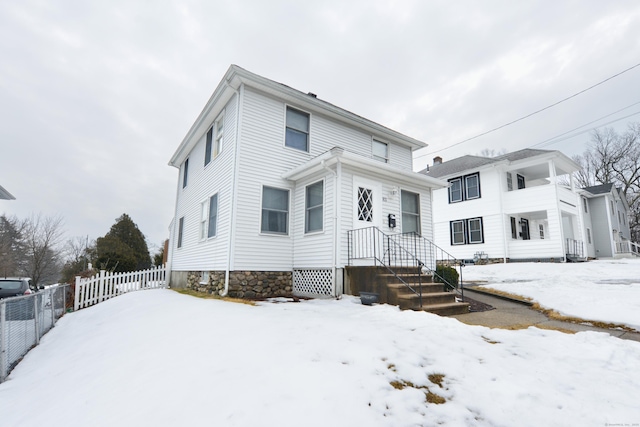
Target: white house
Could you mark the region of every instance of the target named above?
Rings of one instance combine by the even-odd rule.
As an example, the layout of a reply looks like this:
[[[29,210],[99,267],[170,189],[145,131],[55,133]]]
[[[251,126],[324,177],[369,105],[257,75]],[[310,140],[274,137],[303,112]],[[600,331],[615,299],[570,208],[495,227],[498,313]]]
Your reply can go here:
[[[586,239],[586,245],[588,256],[592,258],[617,258],[631,256],[640,256],[640,245],[630,240],[629,213],[628,203],[621,189],[610,183],[585,188],[581,190],[583,215],[585,219],[584,223]]]
[[[337,295],[342,292],[344,268],[352,257],[353,242],[348,240],[348,230],[374,226],[384,233],[416,231],[432,239],[432,190],[446,186],[444,181],[412,171],[412,152],[426,144],[319,99],[315,94],[302,92],[232,65],[168,163],[179,169],[174,218],[172,222],[168,261],[172,286],[192,286],[233,296],[256,297],[292,293],[300,295]]]
[[[567,258],[584,258],[584,228],[580,208],[580,196],[575,188],[572,174],[581,167],[558,151],[525,149],[493,158],[468,155],[445,162],[438,158],[434,159],[434,165],[421,172],[430,176],[447,180],[450,187],[434,191],[434,242],[460,260],[485,259],[503,262],[519,260],[531,260],[561,261]]]

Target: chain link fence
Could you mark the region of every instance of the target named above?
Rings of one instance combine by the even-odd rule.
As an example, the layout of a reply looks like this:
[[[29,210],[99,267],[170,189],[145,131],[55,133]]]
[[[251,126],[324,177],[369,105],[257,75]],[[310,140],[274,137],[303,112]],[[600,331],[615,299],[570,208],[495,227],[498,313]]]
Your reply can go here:
[[[40,338],[53,327],[57,320],[64,314],[67,307],[68,297],[71,293],[68,285],[59,285],[44,289],[30,295],[8,298],[0,300],[0,382],[4,381],[13,368],[18,364],[30,349],[39,344]]]

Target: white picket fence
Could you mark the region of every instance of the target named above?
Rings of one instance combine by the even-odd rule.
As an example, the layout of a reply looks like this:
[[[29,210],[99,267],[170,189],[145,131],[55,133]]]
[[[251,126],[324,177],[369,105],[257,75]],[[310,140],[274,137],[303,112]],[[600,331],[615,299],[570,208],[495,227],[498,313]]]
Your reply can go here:
[[[161,266],[142,271],[118,273],[114,273],[103,270],[94,276],[89,278],[83,278],[76,276],[75,288],[74,311],[97,304],[110,298],[129,292],[147,289],[166,288],[166,266]]]

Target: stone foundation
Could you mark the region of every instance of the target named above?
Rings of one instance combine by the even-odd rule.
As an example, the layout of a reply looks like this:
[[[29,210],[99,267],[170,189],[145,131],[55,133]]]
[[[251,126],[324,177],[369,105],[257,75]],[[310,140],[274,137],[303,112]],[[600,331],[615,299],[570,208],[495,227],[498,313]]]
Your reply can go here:
[[[292,296],[292,272],[231,271],[230,271],[228,296],[238,298],[257,299],[281,296]],[[225,278],[225,271],[209,271],[209,278],[207,283],[201,283],[202,272],[196,271],[192,271],[187,274],[187,288],[202,292],[213,294],[219,294],[224,290]]]

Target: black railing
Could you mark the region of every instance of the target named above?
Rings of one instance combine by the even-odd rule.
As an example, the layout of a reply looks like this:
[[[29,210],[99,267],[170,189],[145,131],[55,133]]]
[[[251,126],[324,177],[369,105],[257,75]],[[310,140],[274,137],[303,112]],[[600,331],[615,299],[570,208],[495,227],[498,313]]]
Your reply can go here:
[[[376,227],[368,227],[360,229],[350,230],[347,233],[348,245],[348,265],[353,265],[355,260],[365,261],[375,266],[379,266],[384,268],[413,293],[419,296],[420,307],[422,308],[422,262],[412,253],[397,242],[391,236],[384,233]],[[418,285],[416,289],[401,276],[402,272],[413,274],[417,272],[418,278]]]
[[[583,242],[569,238],[566,238],[566,244],[565,251],[567,258],[584,258]]]
[[[375,226],[361,229],[347,231],[348,245],[348,264],[353,265],[353,260],[368,260],[375,265],[384,267],[413,292],[420,295],[420,302],[422,307],[422,287],[417,291],[398,275],[397,270],[413,268],[419,271],[420,286],[422,273],[430,273],[435,279],[443,284],[446,291],[454,291],[463,297],[463,287],[460,287],[439,270],[437,266],[448,266],[454,268],[463,265],[460,261],[427,239],[416,233],[407,233],[392,235],[385,234]],[[459,279],[462,284],[462,268],[460,268]]]
[[[415,254],[415,256],[423,262],[425,268],[439,281],[443,283],[447,291],[454,291],[458,293],[463,297],[463,286],[458,287],[462,280],[462,269],[463,263],[452,255],[419,234],[415,232],[401,233],[396,238],[406,247]],[[438,268],[438,266],[456,268],[460,265],[458,283],[451,283],[450,279],[441,274],[443,270]]]

